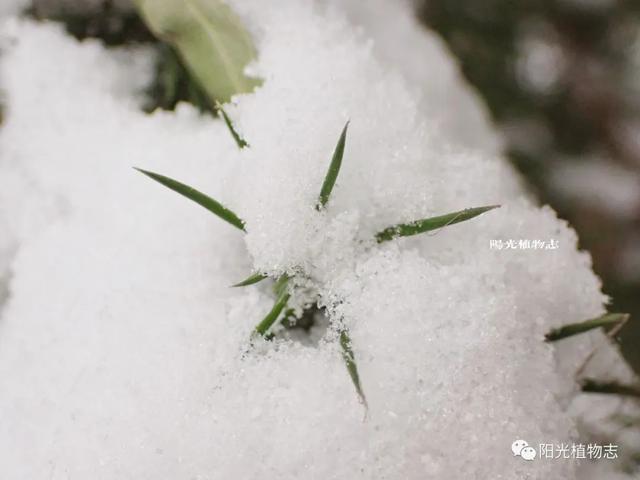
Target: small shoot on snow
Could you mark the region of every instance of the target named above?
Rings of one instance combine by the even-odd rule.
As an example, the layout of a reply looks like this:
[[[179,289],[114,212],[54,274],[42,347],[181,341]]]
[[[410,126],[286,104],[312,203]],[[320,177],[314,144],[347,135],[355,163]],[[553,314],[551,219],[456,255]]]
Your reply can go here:
[[[626,324],[630,316],[629,314],[621,313],[608,313],[599,317],[576,323],[566,325],[552,330],[545,334],[545,341],[550,342],[555,341],[602,327],[613,327]]]
[[[215,106],[216,110],[220,112],[227,127],[232,137],[236,143],[239,148],[242,149],[249,146],[247,142],[240,136],[235,128],[228,115],[220,103],[216,102]]]
[[[259,272],[256,272],[237,284],[232,285],[232,287],[242,287],[252,285],[257,283],[269,277]]]
[[[402,236],[409,236],[441,228],[468,220],[500,206],[493,205],[468,209],[444,215],[392,226],[378,233],[375,237],[379,243]],[[154,180],[197,203],[229,223],[244,231],[245,223],[234,213],[215,200],[185,184],[159,174],[143,170],[136,169]],[[275,303],[269,312],[255,328],[254,333],[268,340],[272,339],[275,335],[271,330],[281,316],[286,317],[293,312],[285,310],[290,299],[289,286],[290,275],[281,276],[274,285]],[[343,159],[349,122],[347,121],[338,140],[316,204],[316,208],[319,212],[326,206],[338,177]],[[367,403],[360,379],[351,340],[347,330],[343,327],[339,329],[339,341],[343,360],[361,403],[367,408]],[[248,147],[247,143],[237,132],[228,116],[220,104],[216,102],[216,108],[221,114],[231,134],[239,148]],[[269,277],[261,272],[256,272],[232,287],[242,287],[255,284]]]
[[[342,328],[340,332],[339,342],[342,350],[342,356],[348,371],[350,377],[362,404],[367,408],[367,402],[361,384],[354,353],[352,347],[352,343],[346,329]]]
[[[269,330],[275,323],[288,302],[290,295],[287,288],[289,278],[285,275],[277,282],[274,288],[277,295],[277,299],[274,305],[270,311],[260,323],[255,328],[255,332],[261,336],[265,336]]]
[[[349,121],[347,121],[343,129],[335,148],[331,162],[323,183],[316,208],[319,212],[325,206],[329,199],[331,193],[333,189],[340,170],[344,153],[347,132]]]
[[[165,176],[138,168],[133,167],[138,171],[168,188],[180,194],[189,199],[213,213],[220,218],[241,230],[245,231],[244,221],[239,218],[236,214],[212,198],[189,186]]]
[[[333,156],[324,180],[316,207],[319,212],[326,206],[339,174],[343,158],[349,121],[347,121],[342,131],[334,151]],[[342,352],[342,357],[350,377],[362,404],[367,408],[367,402],[361,384],[354,353],[351,347],[351,340],[346,329],[342,328],[340,331],[339,341]]]
[[[418,220],[413,222],[400,224],[389,227],[376,234],[376,239],[378,243],[391,240],[399,237],[410,236],[434,230],[465,221],[469,220],[488,211],[499,207],[499,205],[486,206],[471,208],[439,216]]]

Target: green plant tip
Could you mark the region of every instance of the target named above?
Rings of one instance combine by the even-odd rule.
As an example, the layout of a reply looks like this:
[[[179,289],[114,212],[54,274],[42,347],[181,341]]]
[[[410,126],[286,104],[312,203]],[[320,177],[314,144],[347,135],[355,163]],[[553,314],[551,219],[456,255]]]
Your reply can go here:
[[[269,329],[274,325],[283,309],[285,308],[290,297],[287,289],[289,278],[286,274],[280,277],[274,286],[274,291],[276,295],[277,299],[271,310],[259,324],[255,327],[255,333],[265,336]]]
[[[245,231],[244,221],[239,218],[236,214],[212,198],[189,186],[165,176],[149,171],[134,167],[137,170],[152,179],[170,189],[191,200],[242,231]]]
[[[269,277],[259,272],[256,272],[237,284],[232,285],[232,287],[242,287],[252,285],[257,283]]]
[[[226,125],[238,147],[241,149],[249,146],[247,142],[239,135],[234,126],[223,107],[219,102],[216,102],[216,108],[221,114]]]
[[[321,210],[327,203],[333,189],[341,167],[344,151],[349,121],[347,121],[340,136],[334,151],[333,156],[324,180],[316,207],[317,210]]]
[[[260,323],[255,327],[255,332],[263,337],[274,324],[287,304],[290,296],[285,289],[282,294],[278,298],[276,302],[270,311]]]
[[[400,224],[389,227],[378,233],[375,237],[378,243],[391,240],[400,237],[410,236],[438,229],[469,220],[495,208],[499,208],[500,205],[487,206],[470,208],[455,212],[439,216],[418,220],[413,222]]]
[[[630,316],[625,313],[608,313],[599,317],[576,323],[566,325],[549,331],[545,336],[545,341],[550,342],[555,341],[592,330],[598,328],[619,325],[627,322]]]
[[[351,340],[346,330],[342,329],[340,332],[339,342],[342,350],[342,357],[344,361],[350,377],[361,402],[366,408],[367,406],[366,398],[361,384],[354,353],[351,347]]]

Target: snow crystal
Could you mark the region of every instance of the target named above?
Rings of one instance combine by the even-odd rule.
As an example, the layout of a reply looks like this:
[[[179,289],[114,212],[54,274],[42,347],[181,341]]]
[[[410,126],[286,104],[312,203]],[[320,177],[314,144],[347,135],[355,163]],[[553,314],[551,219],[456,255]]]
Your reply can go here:
[[[575,403],[574,371],[604,336],[595,332],[556,346],[541,341],[549,328],[601,314],[605,300],[586,253],[578,252],[576,234],[549,209],[533,206],[499,152],[499,139],[487,126],[482,108],[457,79],[455,67],[438,42],[410,20],[407,4],[377,1],[374,7],[334,1],[319,2],[238,0],[231,3],[254,34],[260,56],[251,68],[266,80],[255,93],[237,97],[227,111],[251,147],[239,152],[223,124],[182,105],[173,113],[142,114],[140,91],[150,75],[149,51],[105,50],[95,42],[76,43],[53,25],[9,22],[4,30],[15,40],[2,61],[8,112],[0,133],[0,223],[10,293],[0,320],[0,418],[0,458],[6,478],[269,479],[580,478],[574,461],[525,461],[512,455],[510,443],[525,436],[531,444],[577,440],[578,422],[590,408]],[[366,415],[341,360],[334,330],[315,332],[315,342],[248,342],[253,327],[274,302],[268,282],[242,289],[227,288],[256,269],[274,275],[293,272],[333,321],[349,328],[368,407]],[[434,234],[376,244],[372,235],[390,224],[496,202],[503,207]],[[154,170],[190,184],[221,200],[248,222],[246,236],[192,204],[132,170],[131,165]],[[319,213],[314,207],[339,132],[351,120],[342,170],[326,209]],[[559,243],[555,250],[498,250],[490,248],[491,240],[551,239]],[[416,66],[417,57],[392,58],[395,49],[424,51],[429,65]],[[403,27],[389,33],[380,19],[398,17]],[[616,352],[604,345],[610,360],[618,361]]]

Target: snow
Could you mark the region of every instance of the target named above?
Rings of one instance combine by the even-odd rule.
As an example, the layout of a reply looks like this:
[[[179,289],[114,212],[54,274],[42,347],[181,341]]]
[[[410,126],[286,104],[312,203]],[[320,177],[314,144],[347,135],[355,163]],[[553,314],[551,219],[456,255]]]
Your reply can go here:
[[[385,0],[370,0],[366,2],[355,0],[325,0],[331,5],[344,11],[350,21],[372,36],[373,54],[383,63],[400,72],[406,82],[412,86],[414,95],[420,107],[437,127],[439,133],[459,145],[496,155],[500,153],[504,143],[497,131],[490,123],[488,110],[469,85],[464,85],[458,66],[447,50],[443,41],[420,26],[408,0],[396,0],[397,6],[389,7]],[[392,14],[394,20],[390,23],[388,14]]]
[[[7,478],[186,479],[266,478],[270,479],[583,478],[574,461],[525,461],[512,455],[510,445],[518,437],[533,443],[577,441],[579,427],[588,431],[591,399],[577,394],[572,374],[604,336],[594,332],[552,346],[541,341],[550,328],[601,314],[605,300],[587,254],[577,250],[575,233],[548,208],[538,208],[528,198],[506,161],[497,154],[500,141],[439,43],[409,20],[408,4],[376,2],[381,18],[400,18],[407,39],[415,38],[430,60],[422,68],[410,54],[392,60],[393,42],[366,5],[359,16],[357,3],[280,1],[279,8],[254,0],[231,2],[253,33],[261,56],[251,68],[266,80],[254,94],[237,97],[227,111],[252,147],[239,151],[222,123],[200,115],[185,104],[172,113],[142,114],[140,91],[152,72],[148,50],[104,50],[96,41],[77,43],[56,26],[11,20],[3,25],[12,45],[1,60],[7,111],[0,133],[0,222],[4,276],[10,293],[0,316],[0,462]],[[366,415],[342,363],[333,330],[316,329],[313,342],[249,342],[251,330],[274,302],[267,282],[238,290],[227,287],[256,269],[271,274],[298,273],[294,301],[311,297],[327,308],[332,321],[349,327],[368,407]],[[372,235],[393,223],[496,202],[503,207],[437,233],[376,245]],[[247,222],[247,236],[132,170],[132,165],[157,171],[204,190],[230,207]],[[343,167],[326,210],[319,213],[314,207],[339,132],[351,119]],[[558,250],[496,250],[488,247],[492,239],[551,239],[559,241]],[[616,350],[603,346],[610,361],[621,363]],[[631,374],[620,366],[622,379]]]

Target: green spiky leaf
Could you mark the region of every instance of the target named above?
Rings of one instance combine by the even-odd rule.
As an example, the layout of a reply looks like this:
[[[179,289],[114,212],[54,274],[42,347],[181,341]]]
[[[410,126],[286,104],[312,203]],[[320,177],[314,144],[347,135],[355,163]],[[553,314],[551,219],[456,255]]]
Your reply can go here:
[[[347,370],[361,402],[366,406],[367,404],[363,389],[361,384],[354,353],[351,346],[351,340],[346,330],[342,329],[340,332],[339,342],[342,350],[342,356],[346,366]]]
[[[264,336],[277,320],[280,314],[287,304],[290,296],[287,290],[287,285],[288,277],[285,281],[281,279],[278,283],[279,286],[277,299],[274,305],[270,311],[260,323],[256,326],[255,331],[258,335]]]
[[[259,272],[256,272],[237,284],[232,285],[232,287],[242,287],[252,285],[257,283],[269,277]]]
[[[499,205],[486,206],[471,208],[439,216],[418,220],[413,222],[395,225],[387,228],[375,235],[376,239],[379,243],[399,237],[410,236],[434,230],[465,221],[469,220],[488,211],[499,207]]]
[[[331,193],[333,189],[341,167],[344,151],[348,126],[349,122],[347,121],[340,136],[334,151],[333,156],[324,180],[319,197],[318,202],[316,206],[317,210],[321,210],[325,206],[329,199]]]
[[[608,313],[599,317],[581,322],[566,325],[549,331],[545,336],[545,341],[549,342],[558,340],[589,331],[596,328],[607,327],[618,325],[627,321],[629,317],[629,314],[620,313]]]
[[[610,394],[635,397],[640,398],[640,386],[634,385],[621,384],[616,382],[600,381],[592,379],[584,379],[581,383],[581,388],[583,392],[591,393]]]
[[[234,126],[223,107],[220,103],[216,103],[216,109],[220,112],[227,127],[231,135],[239,148],[241,149],[249,146],[247,142],[239,135]]]
[[[193,188],[170,178],[156,173],[137,168],[135,169],[168,188],[180,194],[189,199],[213,213],[220,218],[241,230],[245,232],[244,222],[233,212],[215,200]]]

